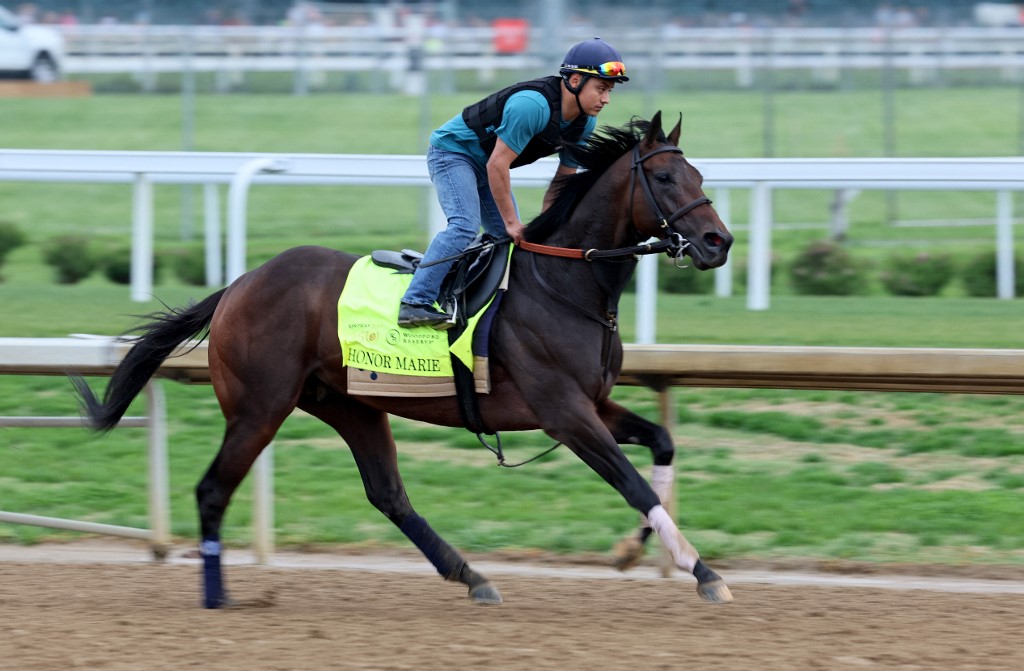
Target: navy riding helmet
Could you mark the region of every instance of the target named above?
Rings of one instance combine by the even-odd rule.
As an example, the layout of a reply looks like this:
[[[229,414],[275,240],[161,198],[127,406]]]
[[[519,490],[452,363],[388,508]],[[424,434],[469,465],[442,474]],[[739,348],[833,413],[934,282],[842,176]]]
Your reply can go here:
[[[572,73],[579,73],[584,75],[584,82],[590,77],[612,80],[616,82],[627,82],[626,67],[618,50],[597,36],[592,39],[581,42],[570,48],[565,57],[559,71],[568,86],[568,80]],[[570,88],[574,93],[578,91]]]

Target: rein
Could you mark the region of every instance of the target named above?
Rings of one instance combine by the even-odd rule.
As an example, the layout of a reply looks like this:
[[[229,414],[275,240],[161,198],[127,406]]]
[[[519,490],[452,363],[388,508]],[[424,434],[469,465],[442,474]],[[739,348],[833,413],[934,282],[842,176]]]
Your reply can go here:
[[[629,247],[606,250],[573,248],[557,247],[522,241],[517,245],[523,250],[543,255],[591,261],[602,259],[627,258],[657,253],[664,251],[673,251],[670,256],[676,256],[674,251],[677,247],[680,251],[691,244],[676,233],[677,239],[664,239],[651,243],[645,243]]]

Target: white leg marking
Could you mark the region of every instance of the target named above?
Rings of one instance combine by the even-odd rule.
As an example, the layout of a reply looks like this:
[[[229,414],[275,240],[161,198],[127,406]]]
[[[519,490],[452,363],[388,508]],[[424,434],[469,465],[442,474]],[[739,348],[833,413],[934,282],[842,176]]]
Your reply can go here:
[[[654,465],[650,482],[652,488],[658,496],[663,506],[667,506],[672,492],[672,487],[674,479],[674,467],[671,465],[662,466]],[[651,525],[646,515],[641,514],[640,524],[641,528],[649,528]]]
[[[696,550],[686,539],[679,530],[663,506],[657,505],[646,514],[652,528],[658,533],[663,545],[668,549],[677,567],[692,573],[699,556]]]

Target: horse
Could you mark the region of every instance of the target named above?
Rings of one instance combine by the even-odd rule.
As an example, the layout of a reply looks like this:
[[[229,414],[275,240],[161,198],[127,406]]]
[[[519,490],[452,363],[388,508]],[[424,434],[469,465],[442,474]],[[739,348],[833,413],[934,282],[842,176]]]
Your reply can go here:
[[[583,169],[556,182],[557,196],[526,228],[525,240],[513,248],[507,287],[489,334],[491,392],[478,397],[479,417],[495,431],[542,430],[572,451],[640,513],[641,522],[632,544],[634,554],[656,532],[677,566],[696,577],[698,596],[711,603],[733,600],[726,582],[704,563],[663,507],[671,488],[674,447],[667,430],[609,399],[622,365],[622,344],[617,325],[617,304],[642,254],[665,252],[680,262],[685,254],[700,271],[725,264],[733,238],[702,191],[702,177],[678,148],[682,118],[666,136],[659,111],[650,121],[635,118],[623,127],[603,127],[584,144],[569,148]],[[437,398],[361,396],[348,392],[338,331],[338,299],[357,255],[315,245],[288,249],[199,302],[152,313],[134,332],[133,344],[111,376],[101,401],[81,377],[71,376],[88,425],[100,432],[111,430],[165,359],[189,343],[208,338],[209,373],[226,425],[220,449],[195,488],[201,535],[203,606],[216,609],[230,605],[221,567],[221,524],[234,491],[295,407],[331,426],[352,451],[369,502],[402,531],[446,581],[462,583],[475,603],[498,604],[503,598],[495,585],[479,573],[412,508],[399,471],[388,414],[448,427],[465,426],[456,397]],[[623,444],[638,444],[652,450],[654,472],[649,484],[619,448]]]

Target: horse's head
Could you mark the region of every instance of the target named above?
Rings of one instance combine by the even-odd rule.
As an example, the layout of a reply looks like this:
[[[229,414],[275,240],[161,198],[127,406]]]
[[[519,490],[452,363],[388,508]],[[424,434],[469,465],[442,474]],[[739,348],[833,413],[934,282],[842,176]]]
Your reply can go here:
[[[644,136],[636,146],[633,153],[630,198],[633,222],[642,237],[668,238],[677,235],[690,244],[684,248],[697,268],[703,270],[720,266],[726,262],[733,237],[714,209],[702,189],[702,176],[685,158],[679,146],[681,119],[666,137],[663,132],[660,110],[652,119]]]

